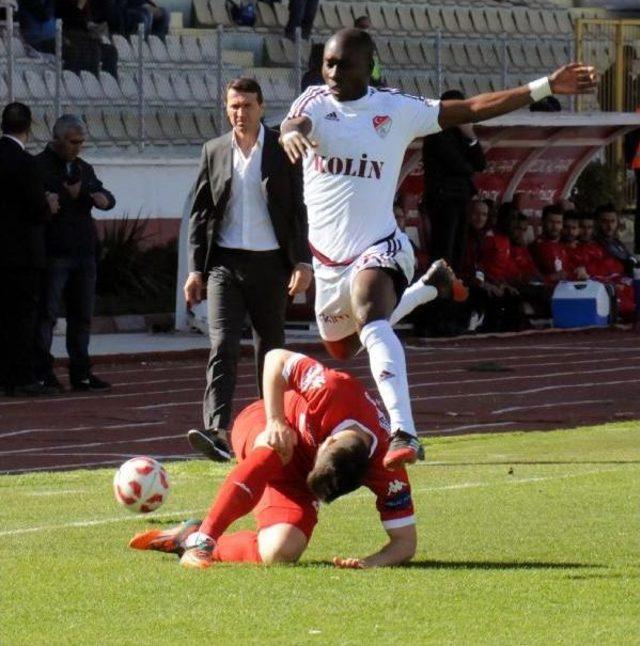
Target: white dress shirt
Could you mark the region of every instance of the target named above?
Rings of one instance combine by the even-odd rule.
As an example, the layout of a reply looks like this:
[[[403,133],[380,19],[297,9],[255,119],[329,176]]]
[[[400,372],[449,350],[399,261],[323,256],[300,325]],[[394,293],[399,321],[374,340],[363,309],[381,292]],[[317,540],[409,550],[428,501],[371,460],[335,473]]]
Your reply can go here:
[[[217,243],[219,247],[257,251],[266,251],[278,249],[279,247],[267,207],[266,186],[262,184],[261,168],[264,139],[264,128],[261,124],[257,141],[246,158],[236,140],[235,132],[232,139],[232,149],[233,165],[230,197],[218,232]]]

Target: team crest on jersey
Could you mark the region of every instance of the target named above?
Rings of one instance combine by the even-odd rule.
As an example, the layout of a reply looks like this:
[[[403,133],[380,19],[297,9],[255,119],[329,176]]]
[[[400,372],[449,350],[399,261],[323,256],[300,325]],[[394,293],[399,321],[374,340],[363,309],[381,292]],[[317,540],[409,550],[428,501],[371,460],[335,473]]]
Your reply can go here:
[[[386,137],[390,130],[392,125],[392,119],[387,115],[378,115],[373,117],[372,122],[373,122],[373,126],[379,136],[382,138]]]

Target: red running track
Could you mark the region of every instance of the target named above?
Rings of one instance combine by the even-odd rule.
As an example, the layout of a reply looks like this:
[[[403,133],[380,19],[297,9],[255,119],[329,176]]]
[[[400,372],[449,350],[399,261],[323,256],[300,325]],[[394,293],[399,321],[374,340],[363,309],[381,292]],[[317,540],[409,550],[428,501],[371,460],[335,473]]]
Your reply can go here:
[[[407,356],[409,380],[417,427],[422,436],[521,430],[543,430],[625,420],[640,420],[640,336],[630,331],[607,329],[491,338],[456,339],[436,342],[407,341]],[[206,356],[179,360],[153,360],[102,365],[98,372],[114,384],[109,394],[66,394],[50,398],[20,399],[0,397],[0,473],[81,468],[116,465],[135,455],[146,454],[161,460],[193,458],[185,437],[187,429],[201,426],[201,404]],[[236,412],[255,398],[256,392],[251,358],[241,360],[235,403]],[[339,366],[364,379],[375,392],[365,355],[359,355],[354,361]],[[319,358],[336,367],[323,353]]]

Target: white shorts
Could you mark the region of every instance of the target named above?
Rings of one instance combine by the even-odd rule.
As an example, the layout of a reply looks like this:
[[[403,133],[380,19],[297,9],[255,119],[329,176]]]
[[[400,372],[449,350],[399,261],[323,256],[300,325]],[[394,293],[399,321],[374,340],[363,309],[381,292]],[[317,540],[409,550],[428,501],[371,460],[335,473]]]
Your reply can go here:
[[[349,265],[341,266],[330,266],[323,264],[314,257],[313,262],[315,277],[315,311],[317,324],[321,338],[327,341],[337,341],[358,332],[351,305],[351,287],[357,273],[368,268],[386,268],[403,272],[408,284],[413,279],[415,258],[412,246],[409,239],[403,232],[396,230],[394,236],[368,248]]]

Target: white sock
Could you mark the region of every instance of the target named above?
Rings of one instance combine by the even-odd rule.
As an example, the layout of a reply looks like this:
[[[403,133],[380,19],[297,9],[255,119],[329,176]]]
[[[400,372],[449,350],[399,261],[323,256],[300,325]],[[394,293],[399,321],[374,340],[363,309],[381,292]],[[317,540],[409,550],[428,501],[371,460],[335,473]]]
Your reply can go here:
[[[394,325],[420,305],[425,304],[435,299],[438,294],[437,289],[431,285],[426,285],[420,280],[406,288],[400,300],[400,301],[391,315],[389,321],[392,326]]]
[[[359,335],[363,346],[367,349],[371,371],[390,419],[392,433],[400,429],[412,435],[416,435],[411,409],[404,351],[400,341],[394,332],[389,321],[385,320],[376,320],[364,326]]]

